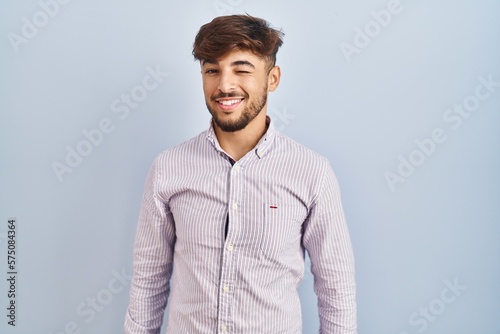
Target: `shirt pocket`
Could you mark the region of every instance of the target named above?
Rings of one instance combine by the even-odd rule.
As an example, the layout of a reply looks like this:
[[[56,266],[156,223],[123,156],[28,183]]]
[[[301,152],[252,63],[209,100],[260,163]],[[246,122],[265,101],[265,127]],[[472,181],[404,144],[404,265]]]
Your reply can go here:
[[[260,245],[260,250],[264,256],[270,259],[279,259],[282,254],[287,250],[293,249],[300,246],[302,224],[306,217],[307,212],[304,206],[291,204],[264,203],[264,213],[262,223],[262,233]]]

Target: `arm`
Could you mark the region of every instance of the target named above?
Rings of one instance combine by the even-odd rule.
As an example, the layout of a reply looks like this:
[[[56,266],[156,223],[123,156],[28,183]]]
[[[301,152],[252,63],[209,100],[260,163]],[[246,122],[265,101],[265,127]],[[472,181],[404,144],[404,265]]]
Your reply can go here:
[[[355,289],[354,260],[351,243],[342,208],[338,183],[331,168],[327,162],[324,169],[317,196],[311,208],[308,218],[304,224],[303,244],[311,259],[311,271],[314,276],[314,289],[318,299],[318,309],[320,320],[320,334],[356,334],[356,304]]]
[[[169,283],[172,272],[173,256],[173,251],[175,240],[175,228],[173,218],[164,202],[159,198],[158,187],[158,165],[156,160],[147,177],[136,235],[134,247],[134,274],[131,284],[130,301],[125,320],[125,334],[159,334],[169,293]]]

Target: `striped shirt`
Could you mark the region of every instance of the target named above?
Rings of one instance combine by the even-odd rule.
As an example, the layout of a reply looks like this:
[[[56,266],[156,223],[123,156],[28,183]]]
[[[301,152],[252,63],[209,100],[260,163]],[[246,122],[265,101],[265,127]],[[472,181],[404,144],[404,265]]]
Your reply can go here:
[[[219,145],[212,126],[196,137],[158,155],[153,164],[147,177],[134,248],[134,273],[131,285],[130,302],[125,321],[125,334],[159,334],[168,298],[170,304],[166,334],[205,334],[224,333],[247,334],[302,334],[301,306],[297,288],[304,274],[305,250],[310,256],[320,322],[320,334],[356,334],[356,314],[354,264],[351,244],[341,204],[338,184],[329,163],[326,159],[276,131],[270,121],[267,131],[253,150],[232,164],[229,157]]]

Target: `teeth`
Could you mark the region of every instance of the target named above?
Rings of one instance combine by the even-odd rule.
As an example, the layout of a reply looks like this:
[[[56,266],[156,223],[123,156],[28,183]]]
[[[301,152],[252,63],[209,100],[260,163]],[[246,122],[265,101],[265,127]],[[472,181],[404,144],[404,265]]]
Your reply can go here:
[[[237,99],[233,100],[223,100],[218,102],[225,106],[229,106],[240,102],[242,100],[240,99],[236,100]]]

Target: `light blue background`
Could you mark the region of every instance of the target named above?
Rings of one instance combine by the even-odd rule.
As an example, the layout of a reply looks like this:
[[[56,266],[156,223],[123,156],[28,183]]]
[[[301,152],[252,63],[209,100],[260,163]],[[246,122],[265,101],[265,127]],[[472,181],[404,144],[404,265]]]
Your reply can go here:
[[[340,182],[345,210],[356,255],[359,332],[370,334],[500,334],[500,270],[499,266],[500,244],[500,90],[498,86],[456,130],[442,118],[448,109],[474,95],[480,77],[500,83],[500,1],[456,1],[402,0],[390,23],[375,32],[370,44],[345,58],[340,43],[354,44],[357,28],[373,27],[373,11],[386,10],[390,1],[253,1],[247,0],[195,1],[72,1],[61,6],[36,35],[14,49],[8,34],[22,35],[23,17],[31,21],[42,8],[38,1],[0,2],[0,222],[1,269],[5,273],[7,219],[14,216],[18,221],[19,270],[17,327],[6,326],[6,279],[0,280],[1,333],[70,333],[64,326],[76,326],[76,333],[120,333],[128,300],[129,285],[126,276],[132,273],[132,248],[145,175],[156,154],[199,133],[208,127],[209,115],[204,105],[199,68],[191,55],[192,42],[199,27],[217,15],[244,12],[267,19],[287,35],[277,58],[283,74],[280,88],[270,96],[270,114],[285,134],[328,157]],[[74,149],[85,138],[81,131],[94,129],[107,117],[115,127],[71,173],[65,173],[60,183],[51,164],[65,161],[67,145]],[[397,173],[400,155],[407,159],[418,147],[414,141],[430,138],[434,128],[441,128],[447,138],[406,178],[391,189],[384,175],[388,172]],[[149,66],[170,73],[124,120],[111,107],[112,102],[141,84]],[[300,289],[303,305],[304,334],[317,332],[318,324],[312,276],[308,271]],[[456,294],[446,288],[455,281],[463,288]],[[431,319],[420,314],[430,307]],[[88,302],[94,298],[98,304],[94,310]]]

